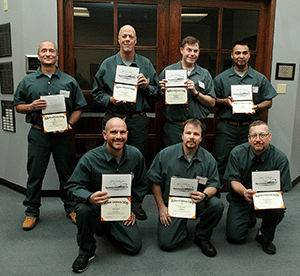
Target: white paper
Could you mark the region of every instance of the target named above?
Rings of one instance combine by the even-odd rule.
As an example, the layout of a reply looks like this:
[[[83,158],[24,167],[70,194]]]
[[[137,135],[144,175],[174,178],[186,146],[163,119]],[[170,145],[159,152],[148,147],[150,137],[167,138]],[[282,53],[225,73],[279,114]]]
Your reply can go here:
[[[43,111],[42,109],[42,114],[49,114],[66,112],[65,96],[61,94],[56,94],[58,95],[52,95],[40,96],[40,99],[42,99],[46,100],[47,104],[46,108]]]
[[[187,70],[183,69],[179,69],[177,70],[166,70],[165,73],[165,78],[168,80],[166,84],[166,87],[184,87],[186,86],[185,81],[187,81]]]
[[[101,204],[101,221],[123,221],[130,220],[131,216],[131,199],[129,198],[110,198],[105,204]]]
[[[257,192],[253,197],[254,207],[256,210],[273,209],[284,209],[285,207],[283,199],[282,194],[281,192]]]
[[[113,95],[114,99],[118,100],[122,100],[128,102],[136,102],[137,92],[137,86],[123,84],[119,84],[115,83],[114,86]]]
[[[256,171],[252,172],[252,188],[253,190],[258,192],[265,191],[280,191],[281,187],[280,182],[280,171],[278,170],[275,170],[271,171]]]
[[[43,124],[44,130],[44,132],[49,132],[64,131],[68,129],[68,126],[66,113],[57,113],[55,114],[48,114],[42,115]]]
[[[181,88],[177,88],[173,87],[171,88],[166,88],[165,91],[165,104],[187,104],[188,102],[188,97],[187,88],[183,87]]]
[[[190,192],[195,191],[197,191],[198,181],[198,179],[194,179],[175,177],[171,177],[170,184],[170,188],[169,195],[172,196],[179,196],[186,197],[190,198]]]
[[[174,197],[169,197],[168,208],[168,216],[173,217],[184,218],[191,219],[195,219],[196,217],[196,204],[190,199],[192,198]]]
[[[252,113],[254,112],[253,107],[254,106],[252,101],[236,101],[232,103],[232,112],[235,113]]]
[[[247,101],[247,100],[251,101],[253,100],[252,89],[252,85],[231,85],[231,95],[234,101]]]
[[[136,86],[138,82],[137,76],[139,73],[139,68],[137,67],[125,66],[121,65],[117,65],[116,70],[115,81],[116,83],[120,83],[132,85]]]
[[[102,191],[107,191],[108,195],[112,197],[131,196],[131,191],[132,175],[130,174],[103,174],[102,177]]]

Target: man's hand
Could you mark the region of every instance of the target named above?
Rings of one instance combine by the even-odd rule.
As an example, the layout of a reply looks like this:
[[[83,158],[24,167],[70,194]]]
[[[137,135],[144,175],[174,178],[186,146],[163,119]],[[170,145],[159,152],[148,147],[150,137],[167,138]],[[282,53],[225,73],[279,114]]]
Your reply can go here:
[[[148,82],[145,76],[141,73],[140,74],[139,73],[137,77],[138,81],[138,85],[141,89],[146,90],[147,86],[148,86]]]
[[[194,203],[198,203],[204,200],[205,198],[205,194],[201,192],[195,191],[194,191],[190,192],[190,194],[191,198]]]
[[[187,85],[187,89],[191,91],[191,92],[195,97],[198,93],[198,92],[195,87],[195,83],[191,80],[189,79],[183,83]]]
[[[110,197],[107,193],[106,191],[98,191],[96,192],[91,195],[89,199],[89,203],[94,204],[98,206],[100,206],[102,204],[106,203]]]
[[[31,104],[31,109],[32,111],[36,111],[45,109],[47,105],[46,100],[42,99],[38,99],[34,101]]]
[[[161,95],[164,94],[166,87],[166,83],[168,82],[167,79],[161,79],[163,80],[159,81],[160,87],[160,93]]]
[[[250,204],[254,203],[253,202],[253,195],[257,192],[251,189],[248,189],[244,191],[243,194],[246,201]]]
[[[233,98],[230,96],[229,95],[227,99],[224,99],[224,105],[227,105],[232,107],[233,106],[232,101],[233,103]]]
[[[125,221],[124,224],[126,226],[133,226],[135,223],[136,219],[136,215],[132,212],[131,213],[131,220],[129,221]]]
[[[117,100],[112,97],[110,99],[110,103],[115,104],[113,105],[120,106],[122,104],[126,103],[126,101],[121,100]]]
[[[168,210],[167,206],[164,206],[159,208],[159,217],[161,224],[163,224],[165,226],[169,226],[172,222],[171,218],[169,217],[168,216]]]

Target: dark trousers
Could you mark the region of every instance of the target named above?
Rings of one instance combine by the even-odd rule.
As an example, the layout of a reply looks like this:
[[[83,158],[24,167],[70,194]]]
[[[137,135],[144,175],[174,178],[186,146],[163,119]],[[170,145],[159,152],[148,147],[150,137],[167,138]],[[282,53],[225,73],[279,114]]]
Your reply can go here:
[[[142,245],[141,236],[136,222],[133,226],[125,226],[123,222],[100,222],[100,207],[92,204],[78,203],[75,209],[78,232],[77,237],[77,241],[79,248],[79,254],[84,255],[91,255],[95,253],[96,247],[96,240],[94,237],[94,233],[100,228],[102,231],[113,244],[131,254],[137,254],[140,250]]]
[[[230,202],[227,214],[226,234],[229,240],[234,243],[238,243],[244,240],[247,236],[251,220],[257,214],[262,218],[261,231],[265,241],[268,242],[272,242],[274,238],[277,225],[280,223],[284,216],[285,210],[280,209],[255,211],[253,204],[248,203],[235,200],[231,200],[230,194],[228,194],[226,199]]]
[[[127,125],[128,135],[127,145],[131,145],[136,147],[140,150],[144,157],[146,157],[147,149],[148,132],[149,124],[149,120],[145,112],[144,114],[134,118],[128,118],[128,117],[124,120]],[[103,131],[105,129],[105,125],[107,121],[111,118],[115,117],[119,117],[113,114],[109,113],[106,113],[103,120],[102,127]]]
[[[214,156],[218,164],[218,169],[221,183],[224,183],[223,176],[228,162],[228,158],[231,151],[235,146],[239,145],[248,141],[249,125],[243,126],[234,126],[221,121],[220,121],[216,128],[215,149]]]
[[[201,239],[205,240],[209,240],[212,234],[213,230],[218,224],[222,216],[223,211],[224,207],[220,200],[216,197],[211,197],[208,201],[202,202],[196,204],[196,215],[198,219],[200,216],[200,222],[196,226],[195,233],[195,237]],[[161,249],[168,251],[173,249],[181,242],[187,237],[187,219],[177,218],[171,218],[172,222],[169,226],[165,226],[158,221],[158,243]]]
[[[28,175],[26,197],[23,203],[26,208],[25,215],[35,217],[39,216],[39,209],[41,205],[41,196],[42,184],[49,161],[51,152],[54,160],[55,167],[59,177],[61,199],[64,203],[65,212],[69,214],[74,211],[75,206],[75,202],[69,199],[64,189],[66,183],[72,173],[72,161],[73,157],[72,148],[72,138],[70,130],[64,133],[45,133],[41,130],[31,128],[28,134],[28,156],[27,169]]]

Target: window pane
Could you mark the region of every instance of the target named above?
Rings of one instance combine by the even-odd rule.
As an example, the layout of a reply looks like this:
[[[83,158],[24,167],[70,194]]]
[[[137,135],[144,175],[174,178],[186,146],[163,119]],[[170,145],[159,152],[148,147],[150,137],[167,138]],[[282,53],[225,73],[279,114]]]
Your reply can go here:
[[[92,88],[94,81],[94,77],[104,59],[108,57],[114,55],[113,50],[91,50],[75,49],[74,51],[75,63],[75,79],[76,79],[83,90],[87,90],[92,89]],[[76,66],[76,62],[77,64],[77,69]]]
[[[257,32],[259,11],[243,10],[224,9],[223,20],[223,25],[222,49],[231,49],[234,42],[241,40],[246,40],[251,50],[256,50]]]
[[[137,45],[142,46],[156,46],[157,26],[157,5],[149,5],[127,4],[118,4],[118,29],[123,26],[127,24],[131,25],[135,28],[137,35],[138,39],[137,41]]]
[[[78,2],[74,2],[74,39],[75,45],[113,45],[113,38],[114,14],[114,10],[113,3],[94,3]]]
[[[216,61],[217,55],[214,53],[206,53],[200,52],[200,54],[197,63],[200,66],[208,70],[213,78],[216,76]]]
[[[218,20],[218,9],[214,9],[189,7],[182,7],[181,21],[182,32],[181,35],[182,39],[188,36],[193,36],[197,38],[200,42],[200,48],[217,49]]]

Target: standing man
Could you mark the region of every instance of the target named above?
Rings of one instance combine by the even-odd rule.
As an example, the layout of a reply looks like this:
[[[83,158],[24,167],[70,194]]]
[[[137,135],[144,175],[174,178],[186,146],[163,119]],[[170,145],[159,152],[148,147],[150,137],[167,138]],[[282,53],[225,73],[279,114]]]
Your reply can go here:
[[[159,211],[158,234],[158,242],[161,249],[169,251],[174,248],[187,237],[187,219],[179,218],[172,218],[168,217],[168,200],[170,188],[170,181],[172,176],[187,178],[198,179],[198,187],[197,191],[192,191],[190,194],[192,200],[196,205],[196,216],[201,220],[196,226],[194,243],[201,248],[203,254],[210,257],[214,257],[217,253],[215,248],[210,241],[213,230],[217,225],[221,219],[224,207],[219,198],[214,195],[221,189],[216,162],[210,153],[203,148],[199,146],[202,139],[202,132],[203,126],[199,120],[193,118],[186,121],[182,129],[182,143],[175,144],[164,149],[156,156],[148,172],[148,177],[151,182],[151,186]]]
[[[128,144],[137,147],[146,158],[149,121],[145,112],[150,110],[150,99],[156,99],[158,96],[158,78],[155,70],[151,62],[146,58],[135,53],[135,47],[137,40],[135,29],[131,25],[126,25],[120,28],[118,40],[120,45],[120,51],[115,55],[104,60],[95,76],[95,80],[93,90],[93,96],[96,102],[105,109],[106,113],[103,120],[103,130],[107,121],[111,118],[116,116],[126,121],[129,133],[128,136]],[[113,93],[116,70],[117,65],[138,67],[141,73],[137,76],[138,80],[138,86],[136,103],[132,103],[113,99]],[[137,211],[136,215],[138,219],[145,219],[147,218],[146,214],[142,208]]]
[[[64,189],[65,184],[72,173],[72,161],[73,157],[72,148],[72,136],[71,131],[74,125],[79,119],[86,104],[86,102],[81,90],[74,78],[60,71],[56,66],[58,55],[56,45],[50,41],[44,41],[39,45],[38,52],[38,58],[40,62],[40,66],[36,72],[24,77],[18,86],[14,96],[14,105],[18,113],[26,114],[26,122],[31,124],[31,128],[28,135],[28,158],[27,167],[28,175],[26,197],[23,203],[27,209],[25,210],[26,218],[23,224],[23,230],[29,230],[33,229],[39,217],[39,209],[41,205],[41,195],[42,183],[48,164],[51,153],[52,153],[56,169],[59,176],[61,198],[64,203],[64,207],[68,217],[76,224],[76,214],[74,213],[75,203],[68,198]],[[66,110],[68,122],[68,130],[61,132],[44,133],[41,110],[46,108],[46,101],[40,98],[40,96],[49,95],[59,95],[57,94],[65,95]]]
[[[228,180],[231,191],[228,193],[227,198],[229,205],[227,216],[226,234],[229,242],[238,243],[244,240],[247,236],[248,231],[250,227],[254,227],[253,219],[256,215],[262,218],[262,223],[255,240],[262,245],[263,251],[269,254],[276,254],[276,247],[272,242],[275,235],[276,226],[280,223],[284,216],[285,210],[281,209],[272,209],[255,211],[253,204],[253,194],[256,192],[252,190],[251,171],[265,171],[280,170],[281,191],[287,191],[292,189],[288,160],[284,153],[270,144],[271,140],[271,134],[266,123],[261,121],[255,121],[250,125],[248,139],[249,143],[245,143],[236,147],[231,151],[227,167],[224,175],[224,179]]]
[[[182,142],[181,135],[182,126],[187,119],[191,118],[195,118],[201,121],[204,127],[201,145],[204,146],[205,132],[206,127],[204,121],[210,112],[210,108],[214,107],[216,98],[214,90],[213,80],[209,72],[205,69],[197,65],[196,62],[198,59],[200,51],[200,44],[199,40],[189,35],[188,37],[184,38],[181,44],[180,50],[182,57],[180,61],[165,68],[159,77],[161,90],[164,92],[166,87],[167,81],[165,78],[165,70],[187,69],[188,79],[185,83],[188,89],[188,103],[180,105],[165,105],[164,111],[167,122],[164,127],[164,143],[165,147]]]
[[[272,107],[272,100],[277,94],[277,93],[265,76],[254,70],[248,63],[250,56],[249,48],[245,41],[239,41],[234,44],[231,56],[234,64],[233,67],[218,75],[214,80],[215,89],[217,98],[216,105],[218,107],[217,112],[220,121],[216,129],[215,152],[215,156],[218,166],[221,182],[223,182],[223,176],[227,163],[230,151],[237,145],[247,142],[249,124],[255,120],[261,119],[262,115],[261,110],[266,110]],[[233,114],[232,109],[231,85],[252,85],[252,91],[254,104],[253,109],[254,113],[250,114]]]
[[[135,220],[135,214],[142,202],[144,197],[148,191],[148,187],[144,157],[137,148],[125,144],[128,137],[128,132],[125,122],[119,118],[111,118],[107,123],[103,132],[103,136],[105,141],[104,145],[89,151],[80,159],[74,171],[67,184],[66,188],[69,196],[76,201],[77,227],[78,229],[77,240],[79,247],[79,255],[74,262],[72,268],[73,272],[82,272],[87,268],[88,262],[95,257],[96,243],[94,235],[98,228],[100,223],[100,230],[108,237],[110,241],[130,254],[137,254],[142,246],[141,238],[139,230]],[[120,222],[100,222],[100,207],[103,204],[108,201],[109,196],[106,191],[102,191],[102,174],[133,174],[131,197],[132,210],[130,221]]]

